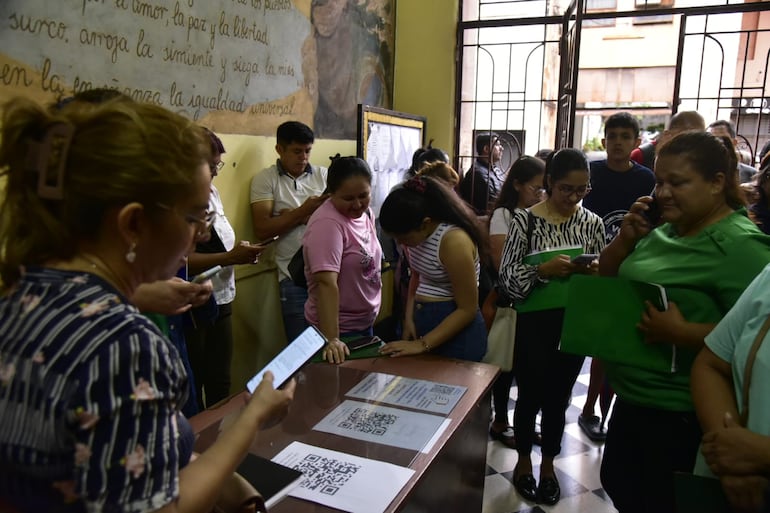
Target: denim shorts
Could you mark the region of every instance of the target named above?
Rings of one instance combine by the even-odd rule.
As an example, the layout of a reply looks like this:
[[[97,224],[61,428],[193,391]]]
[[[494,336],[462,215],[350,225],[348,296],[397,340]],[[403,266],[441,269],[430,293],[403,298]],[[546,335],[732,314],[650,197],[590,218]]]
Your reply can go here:
[[[431,353],[453,358],[475,361],[481,361],[486,352],[487,346],[487,331],[481,314],[478,309],[474,318],[471,323],[453,337],[431,351]],[[414,316],[415,325],[418,336],[423,336],[432,330],[457,308],[455,301],[439,301],[437,302],[416,302]]]

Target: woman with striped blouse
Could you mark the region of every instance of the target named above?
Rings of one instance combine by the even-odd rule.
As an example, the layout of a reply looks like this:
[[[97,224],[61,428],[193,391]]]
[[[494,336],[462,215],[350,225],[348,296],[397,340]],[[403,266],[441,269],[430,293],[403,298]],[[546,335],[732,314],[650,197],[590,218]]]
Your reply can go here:
[[[485,247],[484,233],[470,209],[450,189],[434,178],[420,176],[407,181],[403,187],[390,193],[381,207],[380,218],[382,229],[407,248],[411,274],[402,338],[383,346],[381,353],[395,357],[430,352],[450,357],[480,362],[486,351],[486,329],[478,307],[478,285],[480,258],[480,249]]]
[[[565,409],[569,403],[570,393],[583,362],[583,357],[562,353],[558,348],[564,315],[564,300],[567,280],[573,273],[595,273],[599,267],[596,259],[589,266],[572,263],[570,257],[580,253],[599,253],[605,245],[603,220],[581,206],[580,202],[590,190],[589,167],[585,157],[578,149],[563,149],[550,156],[546,164],[545,186],[548,198],[526,210],[516,210],[504,248],[500,269],[500,282],[509,296],[515,300],[518,314],[513,370],[518,384],[518,396],[514,413],[514,432],[519,460],[514,470],[513,483],[520,495],[530,501],[553,505],[560,499],[560,488],[554,472],[553,459],[560,452],[565,420]],[[539,486],[533,475],[531,456],[536,416],[541,409],[542,457]]]

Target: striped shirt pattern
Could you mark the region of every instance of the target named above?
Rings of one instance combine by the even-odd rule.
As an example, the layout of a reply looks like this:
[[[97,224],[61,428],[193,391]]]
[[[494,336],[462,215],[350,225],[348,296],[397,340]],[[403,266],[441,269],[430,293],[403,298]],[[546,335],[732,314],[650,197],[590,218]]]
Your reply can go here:
[[[605,237],[603,221],[600,217],[581,206],[569,219],[559,224],[553,224],[538,216],[534,216],[534,223],[531,241],[527,241],[527,229],[528,215],[526,210],[516,209],[506,240],[502,255],[500,271],[500,281],[509,296],[516,301],[523,301],[540,279],[537,274],[537,266],[524,264],[523,259],[529,253],[572,247],[582,247],[585,253],[600,253],[605,245]]]
[[[0,495],[0,501],[12,504],[20,511],[70,512],[74,511],[137,512],[158,509],[178,496],[178,406],[184,402],[188,388],[186,373],[177,351],[148,319],[143,316],[110,285],[92,274],[28,267],[20,281],[0,301]]]
[[[428,297],[452,299],[454,294],[450,278],[439,257],[439,250],[444,234],[453,229],[460,229],[459,227],[446,223],[440,223],[431,235],[424,241],[418,245],[408,249],[410,267],[418,273],[420,278],[416,294]],[[475,270],[477,282],[478,281],[480,269],[478,253],[475,258]]]

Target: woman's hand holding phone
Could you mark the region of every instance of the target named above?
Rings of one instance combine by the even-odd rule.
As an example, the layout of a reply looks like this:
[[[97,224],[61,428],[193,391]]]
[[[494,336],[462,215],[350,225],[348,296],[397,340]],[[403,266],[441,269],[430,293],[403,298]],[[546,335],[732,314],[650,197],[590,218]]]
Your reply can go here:
[[[571,261],[576,267],[575,272],[583,274],[598,274],[598,261],[599,255],[597,254],[586,253],[572,257]]]
[[[577,266],[571,260],[569,255],[561,254],[543,263],[538,266],[538,274],[544,278],[562,278],[568,276],[577,270]]]
[[[231,265],[244,264],[253,264],[258,263],[259,256],[263,250],[262,246],[252,244],[248,241],[241,241],[240,243],[235,245],[228,253],[229,259]]]
[[[275,389],[273,381],[274,379],[272,372],[267,371],[249,399],[247,409],[254,412],[258,419],[260,429],[264,429],[270,427],[279,423],[287,414],[289,405],[293,399],[296,386],[296,382],[293,378],[288,381],[282,389]]]
[[[650,204],[654,202],[653,196],[644,196],[639,198],[631,206],[628,213],[624,217],[617,238],[630,248],[640,239],[647,235],[656,225],[652,225],[646,214],[650,208]]]

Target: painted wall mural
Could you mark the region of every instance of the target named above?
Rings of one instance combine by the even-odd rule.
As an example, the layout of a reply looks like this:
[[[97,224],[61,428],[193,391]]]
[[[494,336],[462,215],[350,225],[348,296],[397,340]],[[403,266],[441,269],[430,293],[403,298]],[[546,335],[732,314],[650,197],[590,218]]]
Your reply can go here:
[[[356,133],[356,110],[358,102],[392,108],[395,0],[60,0],[5,0],[0,3],[0,101],[21,95],[47,103],[96,87],[114,88],[136,99],[161,105],[197,120],[219,132],[273,136],[276,126],[287,119],[297,119],[313,126],[319,138],[355,139]]]

